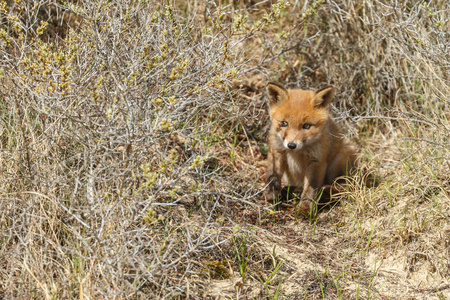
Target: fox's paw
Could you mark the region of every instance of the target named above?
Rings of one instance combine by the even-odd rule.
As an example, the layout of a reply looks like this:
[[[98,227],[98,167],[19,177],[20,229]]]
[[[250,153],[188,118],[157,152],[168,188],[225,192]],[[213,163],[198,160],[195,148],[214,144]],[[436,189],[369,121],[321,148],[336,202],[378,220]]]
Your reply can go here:
[[[272,175],[267,179],[268,184],[267,188],[264,193],[264,197],[267,202],[273,202],[273,201],[278,199],[280,195],[281,189],[281,182],[277,175]]]
[[[279,191],[273,190],[275,189],[268,188],[266,189],[263,195],[266,202],[272,203],[280,198],[280,194]]]
[[[299,213],[305,216],[310,215],[313,211],[313,203],[311,200],[307,199],[303,199],[299,202],[298,207],[298,213]]]
[[[281,189],[281,182],[278,176],[276,175],[272,175],[270,176],[269,176],[267,181],[269,184],[268,189],[273,192],[279,192]]]

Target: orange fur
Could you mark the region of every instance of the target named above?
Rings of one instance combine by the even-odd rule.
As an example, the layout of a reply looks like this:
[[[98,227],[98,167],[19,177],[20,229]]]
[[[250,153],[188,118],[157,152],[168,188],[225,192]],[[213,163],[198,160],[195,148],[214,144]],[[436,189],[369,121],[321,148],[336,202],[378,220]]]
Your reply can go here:
[[[267,87],[270,108],[271,126],[269,141],[268,165],[266,175],[266,181],[270,184],[269,195],[278,195],[281,189],[282,184],[293,186],[303,186],[301,199],[311,202],[314,198],[316,190],[325,185],[331,185],[337,177],[344,175],[353,165],[356,157],[354,148],[344,139],[339,128],[333,119],[328,109],[332,100],[333,88],[327,88],[316,92],[298,89],[294,90],[288,90],[281,86],[270,82]]]

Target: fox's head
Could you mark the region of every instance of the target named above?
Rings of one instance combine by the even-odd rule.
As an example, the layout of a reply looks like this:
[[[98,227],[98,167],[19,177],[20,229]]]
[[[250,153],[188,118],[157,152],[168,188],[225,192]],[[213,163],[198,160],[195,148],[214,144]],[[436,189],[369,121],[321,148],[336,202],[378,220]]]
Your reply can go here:
[[[331,117],[328,108],[332,100],[333,94],[333,88],[329,87],[316,92],[298,89],[294,90],[288,90],[278,84],[272,83],[268,83],[267,88],[272,126],[280,140],[280,144],[285,148],[291,150],[304,148],[302,147],[313,144],[319,139],[328,121]]]

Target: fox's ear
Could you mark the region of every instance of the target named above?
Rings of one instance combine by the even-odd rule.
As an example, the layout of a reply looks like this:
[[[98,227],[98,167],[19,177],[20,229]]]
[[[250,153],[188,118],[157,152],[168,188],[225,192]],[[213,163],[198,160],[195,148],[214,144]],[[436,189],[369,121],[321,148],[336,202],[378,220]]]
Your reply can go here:
[[[283,87],[282,86],[272,82],[269,82],[267,86],[267,92],[270,106],[278,104],[280,104],[288,99],[288,91]]]
[[[317,91],[311,101],[312,106],[316,108],[328,108],[332,100],[334,91],[332,87],[328,87]]]

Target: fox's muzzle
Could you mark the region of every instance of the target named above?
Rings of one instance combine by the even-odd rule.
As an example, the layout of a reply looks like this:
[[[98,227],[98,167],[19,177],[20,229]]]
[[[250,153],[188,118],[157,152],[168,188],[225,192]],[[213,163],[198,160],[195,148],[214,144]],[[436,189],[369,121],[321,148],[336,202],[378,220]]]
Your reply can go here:
[[[295,143],[291,142],[289,142],[287,146],[288,146],[288,148],[292,150],[296,148],[297,145]]]

